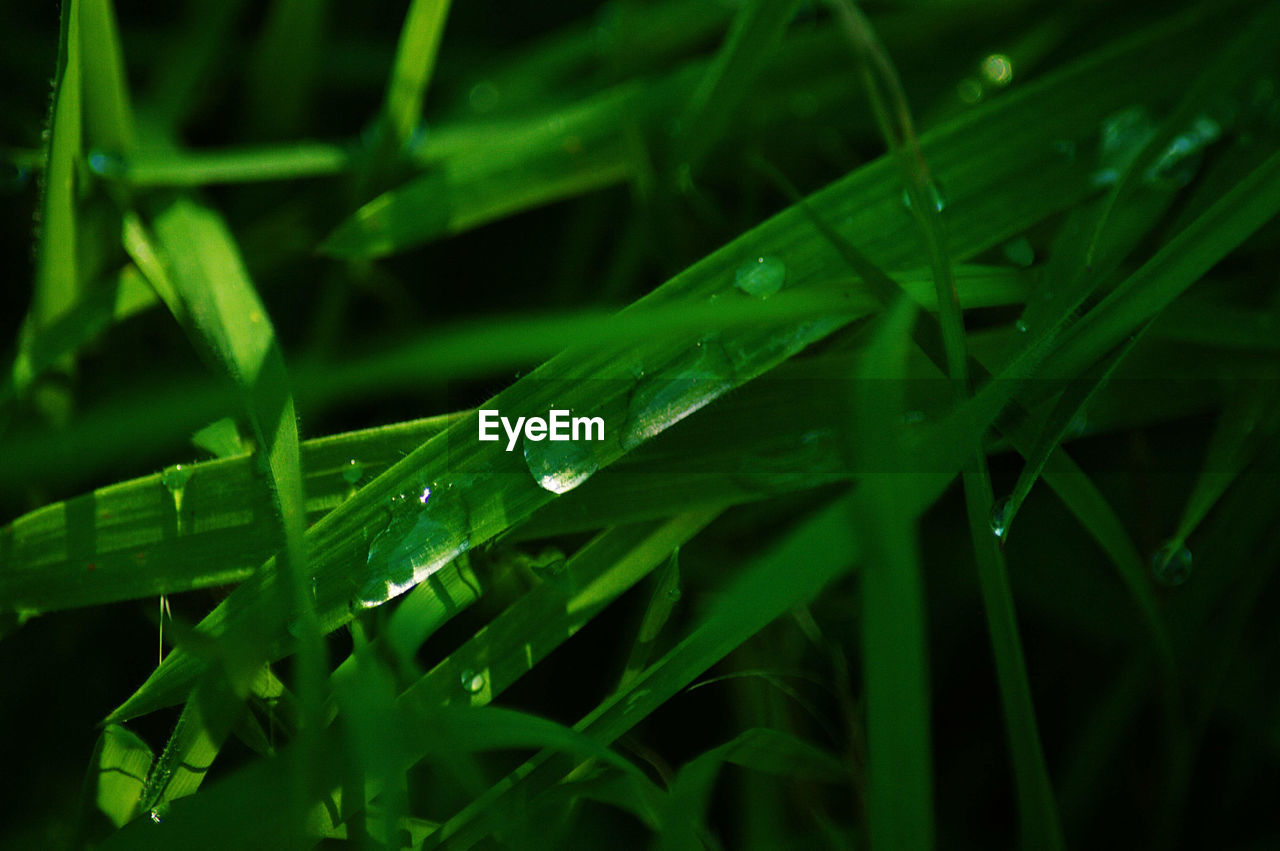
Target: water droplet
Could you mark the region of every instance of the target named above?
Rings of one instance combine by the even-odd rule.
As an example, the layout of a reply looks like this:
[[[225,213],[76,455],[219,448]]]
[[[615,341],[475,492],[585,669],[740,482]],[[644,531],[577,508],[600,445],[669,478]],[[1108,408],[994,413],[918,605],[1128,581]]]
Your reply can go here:
[[[481,81],[471,88],[468,98],[471,109],[478,113],[490,112],[497,105],[499,98],[499,92],[496,86],[488,81]]]
[[[927,200],[937,212],[943,211],[948,204],[948,200],[937,181],[930,181],[925,187],[923,191]],[[902,201],[905,207],[909,210],[913,207],[909,190],[904,188],[902,194]]]
[[[350,459],[347,464],[342,468],[342,476],[347,483],[352,486],[356,486],[363,477],[364,473],[363,465],[357,459]]]
[[[1009,518],[1009,513],[1011,506],[1011,499],[1006,497],[997,501],[993,506],[990,517],[990,527],[993,534],[999,538],[1003,538],[1007,531]]]
[[[127,168],[124,159],[118,155],[99,151],[94,151],[89,154],[87,159],[90,170],[101,177],[112,178],[119,178],[123,176]]]
[[[462,672],[460,679],[463,690],[472,695],[481,693],[485,688],[486,682],[483,673],[477,672],[471,669],[467,669]]]
[[[579,486],[598,470],[595,454],[588,444],[578,441],[553,441],[547,438],[537,441],[531,440],[527,434],[522,439],[525,463],[534,479],[542,489],[558,494],[563,494]]]
[[[992,54],[983,59],[981,66],[981,73],[988,84],[997,87],[1003,87],[1012,82],[1014,73],[1012,63],[1009,57],[1003,54]]]
[[[1020,236],[1004,244],[1002,248],[1005,257],[1018,266],[1027,267],[1033,265],[1035,258],[1035,250],[1026,238]]]
[[[808,431],[797,441],[793,438],[773,441],[743,458],[733,478],[743,486],[753,490],[778,491],[802,489],[812,487],[838,475],[842,465],[842,453],[838,437],[834,429],[822,428]]]
[[[27,168],[11,162],[0,163],[0,191],[9,192],[19,192],[29,183],[30,172]]]
[[[1196,118],[1188,130],[1173,139],[1159,157],[1145,172],[1144,178],[1148,184],[1172,188],[1179,188],[1188,184],[1198,170],[1204,149],[1221,136],[1221,126],[1211,118],[1202,114]]]
[[[161,483],[172,493],[179,493],[184,489],[192,474],[190,468],[179,464],[170,467],[164,470],[161,475]]]
[[[785,281],[787,271],[784,263],[780,258],[769,256],[762,256],[746,262],[739,266],[735,274],[735,286],[747,294],[762,298],[767,298],[779,292]]]
[[[1021,317],[1015,321],[1015,329],[1020,333],[1026,333],[1029,329],[1028,323]]]
[[[656,435],[708,404],[732,387],[734,370],[732,362],[718,340],[709,339],[698,343],[658,372],[646,376],[632,389],[628,407],[628,416],[621,440],[623,448],[627,450]]]
[[[469,514],[459,490],[450,486],[446,488],[417,488],[392,499],[389,523],[370,542],[366,563],[364,583],[352,603],[354,609],[364,609],[380,605],[415,586],[470,548],[469,529]]]
[[[957,83],[957,94],[961,101],[970,105],[978,103],[984,95],[984,91],[981,83],[977,80],[973,78],[966,78]]]
[[[673,585],[666,593],[667,599],[672,602],[678,602],[682,597],[682,591],[679,585]]]
[[[153,823],[157,824],[161,824],[163,821],[163,817],[158,811],[153,809],[149,812],[149,816]]]
[[[163,486],[170,492],[178,519],[180,533],[182,522],[182,504],[186,486],[192,475],[191,468],[178,464],[165,469],[162,473],[160,479]]]
[[[1157,581],[1166,586],[1178,586],[1183,584],[1189,579],[1192,568],[1192,554],[1186,546],[1168,542],[1162,546],[1153,554],[1151,562],[1153,575]]]

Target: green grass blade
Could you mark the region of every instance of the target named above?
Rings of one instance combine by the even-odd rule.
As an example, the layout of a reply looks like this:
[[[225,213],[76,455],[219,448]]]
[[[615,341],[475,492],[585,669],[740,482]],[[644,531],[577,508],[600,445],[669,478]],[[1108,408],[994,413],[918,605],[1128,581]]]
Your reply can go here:
[[[79,0],[80,25],[83,48],[85,122],[87,137],[94,148],[118,156],[128,155],[137,145],[137,135],[112,0]]]
[[[117,828],[133,820],[139,814],[138,801],[153,760],[151,749],[136,735],[121,725],[108,725],[102,732],[92,764],[95,774],[93,795],[97,808],[103,812]]]
[[[1280,154],[1273,154],[1217,201],[1129,277],[1062,338],[1058,349],[1045,364],[1044,371],[1047,376],[1070,376],[1077,373],[1158,313],[1234,248],[1280,211]]]
[[[933,784],[928,662],[923,587],[916,532],[917,518],[904,494],[917,484],[906,471],[897,429],[903,409],[903,380],[915,309],[908,299],[900,297],[869,345],[865,365],[854,387],[856,419],[852,431],[855,447],[865,454],[866,469],[891,471],[864,475],[854,517],[865,545],[862,593],[862,640],[867,709],[868,773],[867,812],[870,841],[879,847],[930,848],[934,843]]]
[[[726,40],[710,64],[686,105],[680,120],[680,134],[675,143],[678,161],[696,172],[729,125],[734,113],[750,93],[770,54],[778,45],[798,5],[798,0],[749,0],[737,12]]]
[[[329,6],[328,0],[275,0],[270,6],[248,70],[246,118],[254,136],[280,138],[298,131],[305,115],[312,111],[317,67],[323,59],[325,36],[324,28]]]
[[[402,149],[419,123],[424,95],[434,70],[437,52],[450,4],[448,0],[412,0],[401,31],[393,66],[387,85],[382,115],[388,145],[395,151]]]

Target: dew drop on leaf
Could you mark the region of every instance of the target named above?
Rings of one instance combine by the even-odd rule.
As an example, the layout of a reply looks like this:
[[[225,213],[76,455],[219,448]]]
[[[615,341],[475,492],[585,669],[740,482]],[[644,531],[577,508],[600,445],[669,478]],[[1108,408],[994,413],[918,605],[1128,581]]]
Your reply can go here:
[[[750,260],[739,266],[735,274],[735,286],[740,290],[750,295],[764,299],[777,294],[785,283],[786,269],[784,262],[780,258],[769,256],[761,256]]]
[[[993,506],[990,517],[990,527],[994,536],[1002,538],[1007,531],[1011,502],[1010,498],[1006,497],[997,501]]]
[[[470,694],[479,694],[485,689],[485,678],[483,674],[470,669],[467,669],[462,672],[460,679],[463,690]]]
[[[1189,579],[1192,568],[1192,554],[1185,545],[1177,545],[1173,542],[1168,542],[1162,546],[1153,554],[1151,562],[1153,575],[1158,582],[1167,586],[1178,586],[1183,584]]]

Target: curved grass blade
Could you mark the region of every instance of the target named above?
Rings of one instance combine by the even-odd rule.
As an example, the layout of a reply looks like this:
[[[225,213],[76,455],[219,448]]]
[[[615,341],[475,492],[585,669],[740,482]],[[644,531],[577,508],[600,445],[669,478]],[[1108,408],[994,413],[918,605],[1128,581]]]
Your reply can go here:
[[[666,809],[658,826],[659,847],[687,847],[705,833],[704,822],[714,784],[723,766],[731,764],[769,775],[826,783],[837,783],[847,779],[848,771],[843,763],[828,753],[789,733],[768,728],[751,728],[731,740],[696,757],[681,768],[669,790]]]
[[[699,625],[674,648],[647,669],[627,687],[616,692],[575,725],[575,729],[602,743],[612,742],[642,720],[748,638],[789,609],[812,598],[858,561],[860,548],[848,519],[854,507],[852,500],[844,497],[804,522],[776,546],[752,561],[733,581]],[[425,847],[436,847],[447,842],[451,847],[468,848],[491,830],[489,821],[494,812],[518,796],[528,800],[553,785],[574,768],[574,762],[544,751],[518,768],[428,837]]]

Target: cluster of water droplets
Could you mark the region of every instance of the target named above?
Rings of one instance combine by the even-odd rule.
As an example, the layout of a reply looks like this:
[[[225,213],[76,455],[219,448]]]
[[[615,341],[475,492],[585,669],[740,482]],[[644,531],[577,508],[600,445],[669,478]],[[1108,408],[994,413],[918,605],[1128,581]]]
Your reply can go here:
[[[352,602],[353,609],[366,609],[382,604],[415,586],[470,548],[469,513],[460,489],[452,484],[441,486],[434,483],[392,497],[387,525],[370,541],[362,582]]]
[[[1103,121],[1100,130],[1099,168],[1092,176],[1093,185],[1102,187],[1114,185],[1157,133],[1159,128],[1143,106],[1132,106],[1110,115]],[[1221,137],[1222,127],[1219,121],[1207,114],[1200,114],[1170,142],[1143,174],[1143,181],[1152,187],[1179,188],[1188,184],[1198,170],[1204,149]]]

